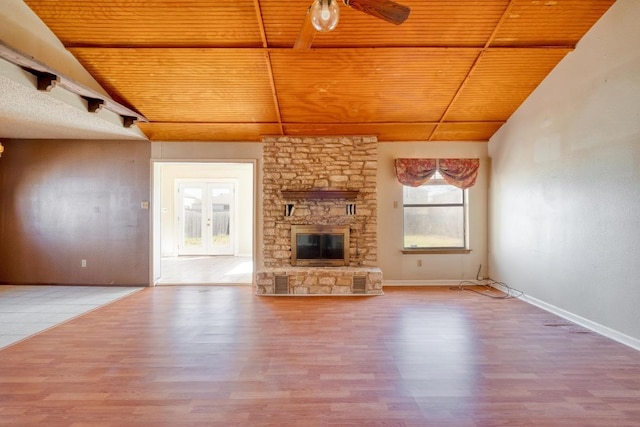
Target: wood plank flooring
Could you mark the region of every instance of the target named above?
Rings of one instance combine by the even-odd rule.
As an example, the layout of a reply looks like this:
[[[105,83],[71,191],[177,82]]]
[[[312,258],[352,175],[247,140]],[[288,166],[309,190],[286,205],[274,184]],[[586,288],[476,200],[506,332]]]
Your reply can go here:
[[[640,426],[640,352],[583,329],[518,300],[493,300],[473,293],[442,288],[386,288],[384,297],[256,297],[251,287],[225,286],[151,287],[0,351],[0,425],[95,426],[451,426],[455,427],[538,426]]]

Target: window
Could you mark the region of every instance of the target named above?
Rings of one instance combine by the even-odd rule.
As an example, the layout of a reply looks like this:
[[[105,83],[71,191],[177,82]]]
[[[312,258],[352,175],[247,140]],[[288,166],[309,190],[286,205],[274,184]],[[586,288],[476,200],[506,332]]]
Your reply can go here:
[[[466,245],[465,217],[466,213],[466,191],[446,183],[438,171],[431,180],[418,187],[403,186],[404,236],[404,249],[464,249]]]

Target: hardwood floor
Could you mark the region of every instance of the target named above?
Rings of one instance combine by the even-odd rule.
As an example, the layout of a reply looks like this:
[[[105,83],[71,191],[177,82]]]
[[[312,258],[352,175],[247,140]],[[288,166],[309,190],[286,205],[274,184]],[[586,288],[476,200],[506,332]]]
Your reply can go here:
[[[469,292],[437,288],[386,288],[384,297],[256,297],[251,287],[223,286],[182,286],[148,288],[0,351],[0,425],[33,426],[421,426],[487,427],[492,426],[640,426],[640,352],[578,327],[519,300],[494,300]]]

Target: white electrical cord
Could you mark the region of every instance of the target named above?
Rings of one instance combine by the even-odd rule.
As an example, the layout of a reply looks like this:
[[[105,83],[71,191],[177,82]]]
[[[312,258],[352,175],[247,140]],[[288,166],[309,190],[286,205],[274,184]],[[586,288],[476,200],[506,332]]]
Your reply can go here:
[[[461,281],[457,287],[449,288],[452,290],[464,290],[472,292],[495,299],[504,299],[519,298],[525,294],[521,291],[511,287],[505,283],[488,278],[484,279],[480,277],[480,273],[482,265],[480,264],[477,272],[475,281],[473,280],[467,280]],[[486,289],[482,291],[467,287],[469,286],[478,286],[483,287]],[[503,291],[496,286],[506,288],[506,292]],[[499,294],[495,294],[496,289],[497,290],[502,293]]]

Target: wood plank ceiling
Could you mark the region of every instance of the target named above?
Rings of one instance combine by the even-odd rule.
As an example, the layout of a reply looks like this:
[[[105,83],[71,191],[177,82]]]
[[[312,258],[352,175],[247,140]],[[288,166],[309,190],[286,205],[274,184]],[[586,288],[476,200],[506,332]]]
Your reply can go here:
[[[261,135],[377,135],[380,141],[488,140],[612,4],[613,0],[400,0],[412,10],[407,22],[397,27],[340,4],[340,22],[333,32],[316,34],[311,50],[292,50],[311,0],[24,0],[114,98],[150,119],[138,125],[151,140],[198,141],[259,141]]]

